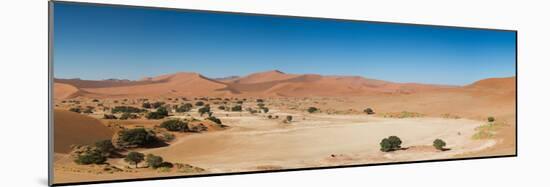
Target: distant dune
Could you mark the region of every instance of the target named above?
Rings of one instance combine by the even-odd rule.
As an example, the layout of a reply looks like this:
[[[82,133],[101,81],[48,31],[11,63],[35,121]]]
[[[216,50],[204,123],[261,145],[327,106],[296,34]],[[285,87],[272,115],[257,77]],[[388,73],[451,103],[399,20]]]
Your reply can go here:
[[[179,96],[198,97],[202,96],[225,97],[246,97],[250,96],[265,97],[282,97],[291,96],[296,97],[319,96],[360,96],[378,94],[407,94],[453,88],[459,88],[455,86],[436,85],[413,83],[397,83],[380,80],[370,79],[358,76],[326,76],[314,74],[287,74],[277,70],[255,73],[242,77],[233,76],[226,79],[211,79],[194,72],[183,72],[147,78],[138,81],[118,80],[113,79],[97,81],[74,79],[56,79],[55,83],[63,83],[63,86],[58,86],[59,91],[55,91],[55,97],[59,99],[79,96],[103,98],[108,97],[175,97]],[[496,78],[483,80],[464,87],[471,89],[481,88],[496,89],[503,87],[510,89],[510,85],[516,82],[506,80],[516,78]],[[66,86],[73,86],[75,89],[70,89]]]
[[[83,115],[73,112],[63,110],[59,110],[55,109],[54,112],[54,148],[54,152],[59,153],[68,153],[71,149],[71,145],[78,144],[82,145],[86,144],[90,144],[95,142],[99,140],[110,139],[114,133],[110,129],[106,127],[97,119]]]

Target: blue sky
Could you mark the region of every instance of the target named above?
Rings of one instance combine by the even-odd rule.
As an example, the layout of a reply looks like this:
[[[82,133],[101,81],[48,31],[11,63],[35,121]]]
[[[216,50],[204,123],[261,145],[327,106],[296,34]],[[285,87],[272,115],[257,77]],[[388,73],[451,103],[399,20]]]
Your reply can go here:
[[[507,77],[515,75],[515,32],[502,31],[360,22],[236,14],[218,14],[205,12],[98,6],[58,3],[54,4],[54,74],[55,78],[77,78],[97,80],[113,78],[137,80],[144,77],[184,71],[189,72],[197,72],[212,78],[246,74],[276,69],[288,73],[313,73],[327,75],[354,75],[396,82],[410,82],[461,85],[468,84],[481,79],[492,77]]]

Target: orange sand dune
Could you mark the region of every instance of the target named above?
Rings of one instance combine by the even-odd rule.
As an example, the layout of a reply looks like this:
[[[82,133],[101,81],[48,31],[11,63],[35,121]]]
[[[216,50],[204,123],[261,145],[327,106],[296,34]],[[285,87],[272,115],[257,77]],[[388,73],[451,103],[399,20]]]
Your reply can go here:
[[[81,145],[94,143],[99,140],[110,139],[114,133],[110,129],[106,127],[97,119],[92,118],[87,116],[72,112],[63,110],[59,110],[55,109],[54,112],[54,152],[59,153],[67,153],[71,150],[70,146],[77,144]]]
[[[263,72],[250,74],[250,75],[231,81],[234,83],[247,84],[248,84],[277,81],[291,79],[296,77],[300,75],[292,74],[287,74],[277,70],[273,70],[271,71]]]
[[[220,81],[208,78],[196,73],[179,73],[163,75],[138,81],[122,81],[118,80],[88,81],[76,79],[60,79],[56,80],[73,86],[81,90],[78,95],[90,97],[158,97],[197,96],[258,97],[272,96],[277,97],[284,97],[288,96],[297,97],[330,96],[363,96],[377,94],[410,94],[420,92],[443,90],[460,87],[411,83],[397,83],[354,76],[325,76],[314,74],[288,74],[276,70],[256,73],[243,77]],[[508,79],[515,80],[515,78],[501,78],[482,80],[467,86],[463,89],[478,90],[492,90],[504,87],[506,93],[511,91]],[[58,94],[60,98],[64,98],[62,94]]]
[[[226,94],[226,91],[215,91],[225,87],[225,84],[214,80],[209,79],[197,73],[175,73],[177,74],[164,75],[150,79],[154,83],[137,85],[112,87],[98,88],[81,88],[89,93],[88,96],[107,97],[148,97],[171,96],[203,96],[222,95]]]
[[[76,87],[68,84],[60,83],[54,83],[53,92],[54,90],[54,99],[67,99],[72,98],[78,96],[79,89]]]

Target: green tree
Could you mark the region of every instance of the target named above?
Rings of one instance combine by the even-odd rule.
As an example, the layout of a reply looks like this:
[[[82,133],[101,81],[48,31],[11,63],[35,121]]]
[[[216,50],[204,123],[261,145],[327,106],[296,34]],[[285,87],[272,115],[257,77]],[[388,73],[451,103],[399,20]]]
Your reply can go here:
[[[147,154],[145,159],[147,164],[151,167],[155,169],[156,169],[162,166],[164,161],[162,157],[151,154]]]
[[[131,129],[119,131],[118,135],[117,144],[118,145],[124,147],[141,147],[149,145],[151,145],[158,142],[158,141],[154,132],[150,130],[147,130],[143,128],[134,128],[136,129]]]
[[[435,148],[442,151],[445,150],[446,142],[440,139],[436,139],[435,141],[434,139],[433,145]]]
[[[100,151],[103,155],[108,156],[110,156],[116,149],[114,145],[113,145],[111,140],[109,139],[105,140],[103,140],[95,142],[95,148]]]
[[[76,159],[74,161],[78,164],[84,165],[93,164],[102,164],[106,161],[106,157],[102,154],[102,152],[96,149],[91,149],[93,150],[89,150],[84,153],[78,155]]]
[[[135,168],[137,168],[139,163],[143,161],[144,159],[144,155],[143,153],[135,152],[130,152],[124,159],[124,161],[130,164],[135,165]]]
[[[203,106],[205,103],[202,101],[197,101],[195,104],[195,106]]]
[[[401,147],[402,142],[400,138],[396,136],[391,136],[387,138],[384,138],[380,143],[380,150],[384,152],[394,151],[400,149]]]
[[[489,118],[488,116],[488,120],[487,118],[488,122],[492,122],[491,123],[495,121],[495,118],[491,116]]]

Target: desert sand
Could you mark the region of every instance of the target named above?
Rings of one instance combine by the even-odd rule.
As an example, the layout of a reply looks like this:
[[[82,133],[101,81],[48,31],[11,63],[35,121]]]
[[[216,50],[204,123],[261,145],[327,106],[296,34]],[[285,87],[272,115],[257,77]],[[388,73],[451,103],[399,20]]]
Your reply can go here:
[[[194,175],[206,173],[234,172],[378,163],[515,154],[515,120],[516,92],[515,77],[485,79],[463,86],[436,85],[412,83],[397,83],[354,76],[327,76],[312,74],[288,74],[275,70],[227,79],[212,79],[196,73],[178,73],[146,78],[137,81],[115,80],[92,81],[75,79],[57,79],[54,89],[55,107],[55,149],[56,155],[54,179],[57,183],[180,175]],[[102,139],[108,139],[120,128],[154,128],[165,120],[149,120],[142,117],[132,120],[102,120],[103,114],[110,114],[109,108],[116,106],[131,106],[140,108],[143,102],[163,101],[167,106],[198,102],[203,97],[210,97],[203,102],[211,105],[213,115],[219,118],[227,128],[218,128],[202,120],[206,117],[198,115],[198,107],[194,107],[191,111],[182,113],[171,111],[169,119],[197,119],[208,126],[208,130],[200,133],[175,133],[175,139],[163,147],[126,150],[158,155],[171,162],[188,164],[205,169],[200,172],[157,171],[150,168],[131,168],[120,158],[108,158],[108,166],[122,170],[117,172],[106,172],[103,166],[74,164],[68,152],[73,144],[89,144]],[[391,135],[399,136],[403,140],[402,151],[380,152],[380,140]],[[269,113],[248,113],[244,108],[257,108],[257,99],[263,99]],[[79,114],[67,111],[72,107],[94,106],[93,113]],[[438,151],[431,144],[437,137],[447,142],[448,151]],[[243,112],[219,110],[218,106],[235,106],[237,101],[243,101]],[[367,108],[372,108],[377,113],[369,116],[363,112]],[[496,118],[494,125],[489,126],[487,120],[489,116]],[[294,116],[292,122],[283,122],[286,115]],[[316,107],[319,111],[312,113],[307,112],[308,107]],[[486,135],[479,139],[480,130]]]

